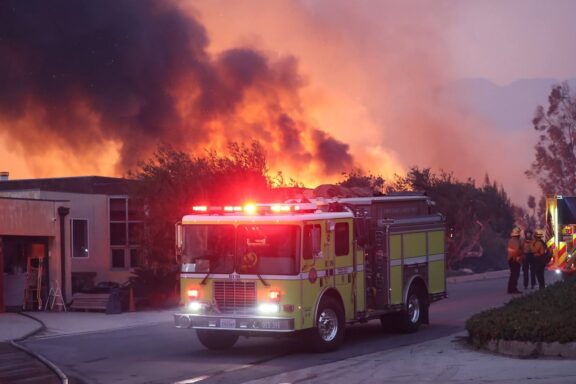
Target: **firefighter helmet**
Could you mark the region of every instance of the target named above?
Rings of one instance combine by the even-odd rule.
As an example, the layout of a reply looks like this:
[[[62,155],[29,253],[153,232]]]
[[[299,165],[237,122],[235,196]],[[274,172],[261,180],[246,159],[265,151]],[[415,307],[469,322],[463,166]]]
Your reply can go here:
[[[518,227],[514,227],[512,230],[512,231],[510,236],[512,237],[516,236],[520,236],[520,229]]]
[[[535,232],[535,237],[543,237],[544,235],[544,231],[541,229],[537,229]]]

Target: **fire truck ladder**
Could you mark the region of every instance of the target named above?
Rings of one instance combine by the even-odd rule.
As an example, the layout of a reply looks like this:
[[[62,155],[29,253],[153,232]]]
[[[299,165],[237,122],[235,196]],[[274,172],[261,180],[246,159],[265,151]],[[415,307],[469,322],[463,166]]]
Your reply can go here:
[[[24,295],[23,309],[26,310],[42,309],[42,300],[41,296],[42,290],[43,262],[45,257],[29,256],[27,258],[26,281]]]

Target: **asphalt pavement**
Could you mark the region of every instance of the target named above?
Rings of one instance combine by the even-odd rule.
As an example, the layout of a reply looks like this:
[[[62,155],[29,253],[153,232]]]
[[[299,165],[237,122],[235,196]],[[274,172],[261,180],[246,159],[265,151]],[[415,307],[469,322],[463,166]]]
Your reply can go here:
[[[576,383],[576,360],[565,358],[547,358],[525,359],[475,350],[465,342],[466,332],[461,332],[447,337],[390,350],[360,356],[251,381],[250,384],[263,384],[328,383],[332,384],[379,383],[508,383],[555,384]],[[171,320],[174,309],[158,311],[142,311],[108,315],[98,312],[48,312],[0,313],[0,383],[12,384],[25,383],[68,383],[68,378],[58,368],[41,356],[27,349],[19,342],[41,332],[42,337],[58,337],[64,335],[106,331],[159,323]],[[450,277],[451,282],[463,282],[469,280],[500,278],[507,275],[507,270],[479,275]],[[35,374],[36,380],[26,374]]]

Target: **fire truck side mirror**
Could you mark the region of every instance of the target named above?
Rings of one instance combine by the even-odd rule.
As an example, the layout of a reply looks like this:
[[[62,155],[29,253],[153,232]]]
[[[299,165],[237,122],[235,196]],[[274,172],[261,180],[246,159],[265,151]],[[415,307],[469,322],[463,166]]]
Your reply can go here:
[[[183,223],[179,222],[175,224],[175,235],[176,245],[175,243],[176,257],[178,258],[182,255],[184,243],[183,234],[183,229],[182,224]]]

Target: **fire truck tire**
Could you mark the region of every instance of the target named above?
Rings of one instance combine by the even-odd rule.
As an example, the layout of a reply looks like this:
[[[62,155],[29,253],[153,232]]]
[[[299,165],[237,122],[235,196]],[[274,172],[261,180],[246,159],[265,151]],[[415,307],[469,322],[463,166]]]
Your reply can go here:
[[[409,290],[404,309],[400,312],[398,326],[400,331],[404,333],[413,333],[417,331],[421,325],[425,308],[425,301],[422,289],[416,285],[412,285]]]
[[[197,329],[196,332],[198,338],[202,345],[211,350],[223,350],[231,348],[235,344],[239,337],[239,335],[235,333],[226,331],[217,331],[213,330]]]
[[[345,322],[343,309],[337,300],[331,297],[324,297],[320,303],[316,319],[315,326],[310,333],[311,348],[315,352],[322,353],[336,350],[343,343]]]

